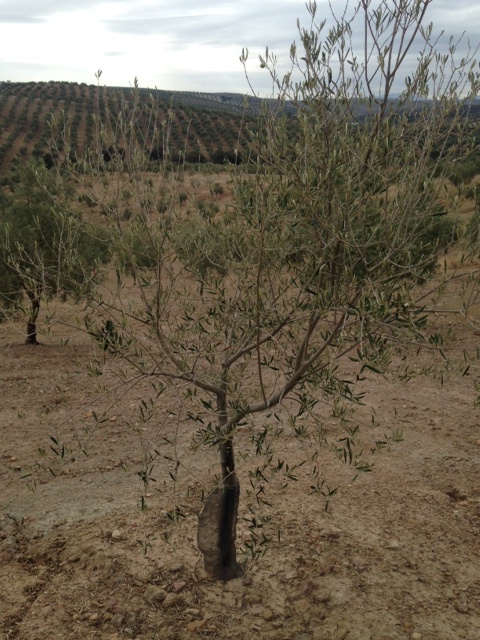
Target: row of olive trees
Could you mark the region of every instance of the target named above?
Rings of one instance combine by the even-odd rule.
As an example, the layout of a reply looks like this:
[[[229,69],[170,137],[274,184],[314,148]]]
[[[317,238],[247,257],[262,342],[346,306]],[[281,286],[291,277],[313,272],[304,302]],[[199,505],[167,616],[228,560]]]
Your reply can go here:
[[[156,390],[172,385],[187,392],[184,398],[201,444],[218,446],[220,461],[217,483],[205,501],[199,520],[198,543],[209,573],[228,580],[241,574],[235,542],[240,493],[234,454],[236,429],[258,416],[288,416],[291,432],[311,443],[321,443],[315,406],[320,396],[341,417],[340,402],[357,400],[356,382],[366,370],[385,373],[392,367],[392,350],[413,343],[416,349],[428,343],[425,312],[415,304],[414,293],[435,275],[439,254],[454,237],[439,190],[449,163],[470,152],[469,125],[461,110],[479,92],[480,77],[471,51],[457,63],[455,43],[450,43],[447,56],[436,51],[432,28],[424,23],[430,0],[358,0],[351,15],[335,16],[331,30],[317,19],[317,4],[310,1],[311,26],[299,29],[299,43],[291,47],[291,69],[280,76],[269,52],[259,62],[270,74],[280,96],[278,112],[266,108],[259,125],[251,129],[249,167],[232,166],[233,203],[228,213],[211,219],[195,213],[188,216],[177,206],[175,196],[159,211],[157,194],[175,194],[175,172],[161,174],[160,186],[143,180],[151,150],[148,140],[161,140],[168,150],[170,122],[157,120],[154,101],[147,115],[135,89],[114,120],[97,118],[97,143],[79,173],[67,160],[61,169],[91,201],[102,205],[105,227],[118,256],[116,291],[91,291],[86,330],[102,342],[105,351],[124,363],[125,381],[149,379]],[[25,279],[38,258],[42,272],[49,272],[38,251],[27,253],[32,264],[16,262],[14,272]],[[359,471],[366,463],[350,451],[351,441],[338,436],[346,445],[344,459]],[[292,101],[296,108],[294,135],[281,108],[284,100]],[[106,179],[102,148],[123,149],[111,158]],[[135,126],[149,117],[152,136],[142,138]],[[126,266],[136,282],[135,304],[124,277]],[[420,48],[414,70],[404,75],[404,63]],[[125,215],[126,193],[136,200],[132,215]],[[355,362],[356,374],[346,377],[341,364]],[[358,52],[353,43],[358,32],[365,34]],[[52,193],[45,174],[40,181]],[[248,51],[240,58],[246,66]]]

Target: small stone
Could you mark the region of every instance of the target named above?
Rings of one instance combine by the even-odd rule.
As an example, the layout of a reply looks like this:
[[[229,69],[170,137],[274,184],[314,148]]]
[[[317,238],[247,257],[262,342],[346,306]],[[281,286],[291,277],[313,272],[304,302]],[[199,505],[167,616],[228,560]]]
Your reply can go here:
[[[332,594],[327,590],[320,590],[315,594],[314,599],[314,601],[318,603],[326,603],[330,601],[332,597]]]
[[[186,628],[187,632],[194,634],[205,629],[205,628],[208,624],[208,620],[204,619],[200,620],[196,620],[189,623],[188,623]]]
[[[454,608],[455,608],[457,612],[465,614],[469,611],[468,607],[466,603],[459,600],[456,600],[454,604]]]
[[[194,608],[188,608],[185,610],[185,614],[188,615],[193,618],[200,618],[202,617],[200,609]]]
[[[163,602],[166,598],[168,594],[165,590],[154,585],[150,585],[145,588],[144,595],[145,599],[154,603],[159,603]]]
[[[119,613],[115,614],[112,618],[111,623],[115,628],[121,628],[123,624],[124,615]]]
[[[163,606],[164,608],[168,608],[181,605],[184,604],[185,600],[183,595],[179,594],[177,594],[169,593],[163,601]]]
[[[272,610],[268,608],[265,608],[261,610],[260,614],[264,620],[265,619],[267,621],[273,620],[274,614]]]
[[[121,531],[117,529],[116,529],[112,531],[111,535],[111,539],[114,541],[120,541],[123,537],[123,535]]]
[[[415,632],[410,635],[411,640],[421,640],[422,638],[422,634],[418,632]]]
[[[173,564],[172,564],[166,568],[169,572],[175,573],[181,571],[183,568],[183,564],[181,563],[175,563]]]
[[[179,580],[179,581],[174,582],[172,586],[174,592],[175,591],[177,593],[181,592],[185,587],[186,586],[186,582],[184,581]]]
[[[90,622],[94,622],[99,618],[98,613],[94,613],[89,616],[89,620]]]
[[[395,539],[391,539],[393,540],[389,540],[386,545],[386,548],[391,550],[395,550],[400,548],[400,543]]]
[[[297,615],[302,616],[307,616],[309,612],[311,612],[312,607],[311,602],[309,598],[301,598],[294,601],[293,603],[293,607]]]
[[[244,598],[245,603],[251,605],[253,605],[260,604],[262,600],[261,595],[257,593],[247,593]]]
[[[251,576],[250,575],[246,575],[243,580],[242,583],[244,586],[250,586],[253,584],[253,580]]]
[[[332,527],[327,528],[322,530],[319,535],[324,538],[331,540],[334,540],[339,538],[342,532],[341,529],[332,526]]]

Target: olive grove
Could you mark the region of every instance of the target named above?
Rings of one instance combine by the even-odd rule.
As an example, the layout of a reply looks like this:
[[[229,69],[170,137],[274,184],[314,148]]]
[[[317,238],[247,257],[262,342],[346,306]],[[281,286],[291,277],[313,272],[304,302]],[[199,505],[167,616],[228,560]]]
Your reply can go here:
[[[124,369],[124,387],[149,379],[154,405],[166,388],[176,386],[182,394],[198,446],[217,446],[220,456],[217,483],[208,493],[199,517],[198,542],[209,574],[226,580],[242,575],[235,543],[240,494],[234,454],[236,429],[261,414],[295,437],[304,439],[315,454],[327,443],[316,407],[320,399],[340,425],[334,451],[357,472],[370,467],[354,446],[354,432],[343,418],[345,405],[360,401],[356,385],[366,371],[383,374],[396,367],[393,356],[400,349],[430,347],[426,310],[414,298],[423,286],[438,287],[439,256],[458,238],[449,214],[443,181],[450,164],[472,151],[468,108],[480,85],[475,51],[456,52],[463,43],[448,42],[445,54],[426,19],[431,0],[358,0],[340,16],[330,14],[328,23],[320,19],[316,2],[308,2],[311,25],[299,28],[298,42],[290,48],[290,70],[279,73],[274,55],[267,50],[259,65],[270,75],[279,98],[276,109],[266,105],[257,127],[241,135],[249,135],[249,159],[230,167],[232,204],[216,215],[208,215],[199,207],[179,208],[182,167],[166,170],[166,159],[159,169],[160,188],[144,179],[151,149],[164,145],[163,158],[168,159],[169,121],[156,121],[154,99],[149,111],[134,99],[122,102],[117,113],[96,113],[97,141],[84,159],[67,158],[58,168],[102,209],[103,223],[108,230],[117,277],[113,290],[102,289],[88,298],[85,328]],[[312,489],[329,499],[318,456],[312,475]],[[282,110],[286,100],[296,107],[293,123]],[[408,359],[400,360],[401,375],[410,376]],[[51,124],[58,135],[67,129],[60,123]],[[131,297],[131,275],[137,288],[134,302]],[[248,74],[248,51],[240,56]],[[56,156],[65,157],[65,145]]]

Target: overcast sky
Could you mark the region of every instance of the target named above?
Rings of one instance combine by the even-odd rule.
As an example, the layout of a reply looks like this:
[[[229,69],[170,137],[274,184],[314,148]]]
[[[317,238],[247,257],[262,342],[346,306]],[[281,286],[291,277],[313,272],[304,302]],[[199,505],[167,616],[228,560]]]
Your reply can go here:
[[[254,88],[262,95],[270,95],[270,86],[265,71],[259,70],[258,55],[264,53],[266,44],[286,65],[291,42],[298,38],[296,23],[297,17],[305,26],[310,22],[304,0],[103,0],[0,0],[0,80],[21,81],[47,81],[51,80],[95,83],[95,70],[102,69],[101,85],[128,86],[137,75],[140,86],[171,90],[249,92],[239,57],[243,46],[250,50],[249,67]],[[443,30],[456,36],[465,30],[474,44],[480,42],[480,0],[434,0],[426,17],[434,23],[435,31]],[[327,0],[317,0],[318,17],[329,15]],[[345,5],[345,0],[332,0],[333,7],[339,10]]]

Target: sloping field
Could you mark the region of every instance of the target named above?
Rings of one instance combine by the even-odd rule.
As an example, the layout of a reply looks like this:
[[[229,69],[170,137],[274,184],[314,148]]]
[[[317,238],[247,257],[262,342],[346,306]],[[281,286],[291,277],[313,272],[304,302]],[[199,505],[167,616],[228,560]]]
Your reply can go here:
[[[31,83],[0,82],[0,175],[7,172],[16,156],[22,160],[32,156],[42,157],[50,152],[52,140],[51,131],[47,124],[53,116],[57,124],[62,122],[67,128],[71,149],[80,157],[96,136],[96,116],[104,118],[107,112],[114,116],[118,113],[119,96],[130,98],[133,90],[126,88],[105,88],[91,85],[63,82]],[[241,148],[242,130],[246,124],[254,122],[261,101],[252,98],[246,107],[243,96],[231,94],[206,94],[191,92],[178,92],[139,90],[141,100],[147,105],[154,99],[156,106],[156,114],[160,123],[168,121],[168,139],[170,159],[178,161],[181,152],[188,162],[213,162],[223,165],[225,158],[235,160],[234,150]],[[158,144],[152,158],[158,160]]]

